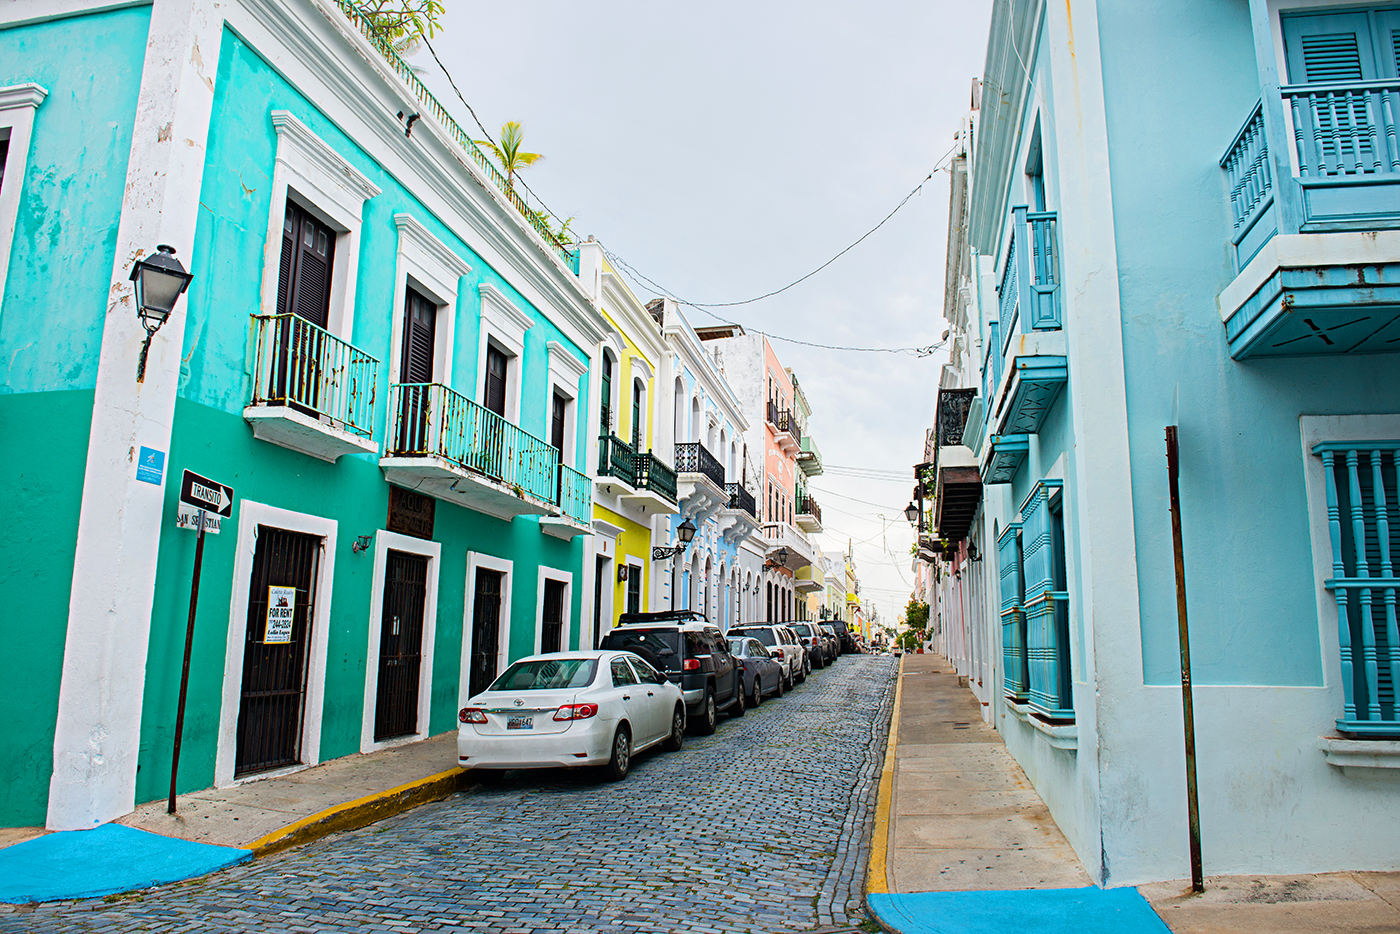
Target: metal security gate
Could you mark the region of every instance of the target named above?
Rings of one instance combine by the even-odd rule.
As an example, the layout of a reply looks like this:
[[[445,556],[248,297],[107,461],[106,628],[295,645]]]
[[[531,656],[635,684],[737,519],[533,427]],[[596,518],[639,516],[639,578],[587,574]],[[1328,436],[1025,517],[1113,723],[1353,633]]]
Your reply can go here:
[[[558,652],[562,650],[563,620],[563,607],[565,584],[561,581],[546,578],[544,584],[541,644],[541,653]]]
[[[375,741],[417,732],[418,708],[428,564],[428,556],[390,550],[387,555],[386,575],[384,584],[375,729]]]
[[[476,571],[476,582],[473,612],[472,637],[472,650],[469,691],[472,696],[486,690],[495,679],[497,674],[503,572],[480,569]]]
[[[302,753],[300,748],[316,580],[323,539],[319,536],[259,525],[251,575],[235,763],[236,776],[298,763]]]

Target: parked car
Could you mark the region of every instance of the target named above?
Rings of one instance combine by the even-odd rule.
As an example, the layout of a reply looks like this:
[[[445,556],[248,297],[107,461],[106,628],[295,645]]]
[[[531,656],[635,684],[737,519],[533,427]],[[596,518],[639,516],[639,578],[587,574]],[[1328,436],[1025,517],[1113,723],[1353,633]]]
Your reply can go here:
[[[673,751],[681,748],[686,721],[681,689],[662,673],[631,653],[612,651],[584,651],[531,656],[513,663],[485,691],[473,696],[459,712],[458,746],[459,764],[485,782],[496,782],[507,768],[602,766],[607,779],[622,780],[629,774],[633,755],[658,743]]]
[[[810,668],[805,651],[800,644],[797,636],[787,626],[753,623],[730,628],[729,637],[748,636],[755,638],[776,657],[780,658],[785,670],[785,689],[790,689],[794,684],[803,682]]]
[[[833,657],[838,657],[847,651],[840,638],[837,626],[828,620],[820,620],[816,622],[821,631],[829,636],[834,652]]]
[[[833,657],[831,648],[822,632],[815,624],[804,622],[793,622],[786,624],[796,632],[802,645],[807,651],[811,660],[811,668],[823,668]]]
[[[835,630],[841,645],[841,652],[846,653],[855,653],[863,650],[859,642],[856,634],[851,632],[844,620],[833,619],[828,621]]]
[[[743,690],[740,665],[729,652],[728,639],[699,612],[686,610],[621,615],[618,626],[602,637],[600,648],[634,653],[663,673],[681,689],[687,710],[687,718],[697,732],[706,736],[715,732],[718,711],[723,710],[736,717],[744,714],[747,705]]]
[[[774,657],[758,639],[747,636],[730,638],[731,654],[742,663],[746,694],[750,706],[758,707],[766,695],[783,696],[786,677],[783,663]]]

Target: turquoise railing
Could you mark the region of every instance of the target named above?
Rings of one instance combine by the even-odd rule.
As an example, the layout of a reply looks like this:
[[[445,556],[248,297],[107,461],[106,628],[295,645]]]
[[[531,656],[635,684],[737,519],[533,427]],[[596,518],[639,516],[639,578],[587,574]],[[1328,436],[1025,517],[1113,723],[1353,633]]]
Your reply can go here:
[[[1031,706],[1053,718],[1073,718],[1068,637],[1068,592],[1056,588],[1056,546],[1050,511],[1050,496],[1063,485],[1061,480],[1041,480],[1035,484],[1021,507],[1022,573],[1026,622],[1026,655],[1029,678],[1028,699]]]
[[[1261,100],[1256,106],[1219,163],[1226,173],[1229,186],[1234,238],[1237,244],[1272,202],[1273,181],[1269,161],[1264,119]]]
[[[1371,82],[1319,83],[1281,88],[1283,100],[1291,113],[1300,177],[1400,174],[1400,145],[1397,141],[1397,116],[1400,112],[1400,80]]]
[[[361,13],[359,4],[351,0],[334,0],[348,19],[375,48],[428,111],[422,116],[432,116],[468,154],[494,185],[517,209],[529,224],[552,249],[569,270],[578,275],[578,256],[555,233],[545,219],[548,212],[542,208],[531,208],[507,177],[490,161],[486,155],[462,129],[417,76],[412,68],[397,54],[390,41],[375,31],[368,18]]]
[[[439,457],[514,488],[518,495],[525,494],[547,503],[557,503],[560,461],[557,449],[443,384],[390,384],[390,405],[395,414],[395,425],[386,444],[386,457]]]
[[[1060,267],[1057,246],[1057,212],[1028,212],[1019,207],[1013,215],[1020,221],[1019,228],[1025,238],[1027,247],[1021,272],[1025,286],[1024,299],[1028,299],[1027,323],[1032,330],[1054,330],[1062,327],[1059,300]]]
[[[1018,250],[1020,246],[1019,239],[1016,235],[1018,225],[1013,224],[1011,238],[998,289],[998,320],[1000,335],[999,347],[1002,353],[1006,352],[1012,338],[1018,329],[1020,305],[1019,298],[1019,264]]]
[[[1344,710],[1336,728],[1343,733],[1382,738],[1400,737],[1400,712],[1397,708],[1397,679],[1400,675],[1400,630],[1397,626],[1397,591],[1400,587],[1400,505],[1397,501],[1397,454],[1400,450],[1400,440],[1321,443],[1312,452],[1323,459],[1329,535],[1333,558],[1333,577],[1323,582],[1336,600]]]
[[[1026,702],[1029,686],[1026,649],[1026,620],[1023,602],[1020,541],[1021,523],[1014,522],[1008,524],[997,540],[1000,588],[1000,616],[1002,624],[1004,692],[1008,698],[1018,703]]]
[[[558,504],[563,514],[581,525],[589,525],[592,520],[592,505],[591,500],[592,484],[590,478],[568,466],[560,464]]]
[[[378,360],[308,321],[291,314],[253,316],[256,344],[255,368],[252,405],[289,406],[310,414],[324,416],[353,433],[368,438],[372,436]]]

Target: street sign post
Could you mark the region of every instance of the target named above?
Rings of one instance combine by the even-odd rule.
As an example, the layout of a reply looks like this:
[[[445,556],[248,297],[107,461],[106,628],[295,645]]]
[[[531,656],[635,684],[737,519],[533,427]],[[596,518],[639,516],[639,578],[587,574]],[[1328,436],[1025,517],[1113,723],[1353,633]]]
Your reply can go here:
[[[193,636],[205,535],[206,531],[218,535],[220,519],[231,517],[234,495],[233,488],[185,469],[183,475],[177,517],[177,527],[197,529],[197,535],[189,611],[183,657],[183,666],[178,698],[168,805],[168,814],[176,814],[176,784],[186,702]]]

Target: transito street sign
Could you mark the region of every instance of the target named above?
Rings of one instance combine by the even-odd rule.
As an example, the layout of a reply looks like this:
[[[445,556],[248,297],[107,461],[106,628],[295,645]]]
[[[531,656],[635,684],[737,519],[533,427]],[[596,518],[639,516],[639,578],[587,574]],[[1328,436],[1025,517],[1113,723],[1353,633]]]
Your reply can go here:
[[[231,516],[234,497],[234,488],[185,469],[182,480],[177,515],[177,528],[194,530],[198,528],[200,511],[205,513],[204,531],[214,535],[220,533],[220,519]]]

